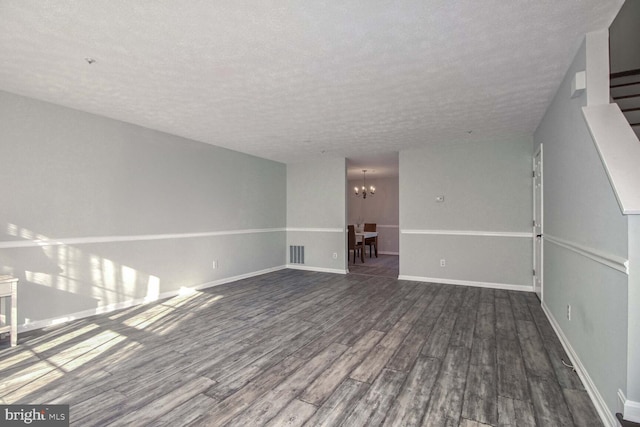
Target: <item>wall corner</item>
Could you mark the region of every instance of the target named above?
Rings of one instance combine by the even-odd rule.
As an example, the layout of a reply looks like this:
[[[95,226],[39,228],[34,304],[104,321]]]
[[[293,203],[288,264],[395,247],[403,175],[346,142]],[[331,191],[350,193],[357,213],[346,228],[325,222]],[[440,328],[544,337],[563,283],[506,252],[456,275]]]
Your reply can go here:
[[[594,105],[609,104],[610,100],[609,87],[609,33],[607,29],[591,32],[586,34],[586,77],[587,105]]]

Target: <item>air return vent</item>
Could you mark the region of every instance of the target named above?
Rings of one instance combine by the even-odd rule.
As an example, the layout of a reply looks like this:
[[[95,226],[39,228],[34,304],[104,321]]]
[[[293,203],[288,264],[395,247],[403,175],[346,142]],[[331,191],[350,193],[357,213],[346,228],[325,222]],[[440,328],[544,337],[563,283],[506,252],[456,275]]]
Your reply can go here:
[[[304,246],[297,246],[291,245],[290,248],[290,263],[293,264],[304,264]]]

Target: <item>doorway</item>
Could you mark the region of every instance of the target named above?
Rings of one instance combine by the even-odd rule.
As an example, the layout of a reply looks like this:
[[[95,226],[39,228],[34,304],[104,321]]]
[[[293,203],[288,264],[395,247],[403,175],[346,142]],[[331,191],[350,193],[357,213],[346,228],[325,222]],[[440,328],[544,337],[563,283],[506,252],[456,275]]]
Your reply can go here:
[[[541,302],[543,299],[543,213],[543,147],[541,144],[535,153],[533,161],[533,255],[533,271],[534,275],[533,282],[534,291]]]
[[[399,271],[399,161],[397,152],[390,153],[347,158],[347,188],[346,219],[347,225],[353,225],[356,231],[365,232],[365,224],[369,224],[368,231],[374,225],[377,239],[377,243],[375,247],[365,246],[364,263],[359,255],[354,261],[353,251],[346,251],[348,257],[347,266],[349,273],[398,278]],[[366,198],[362,190],[362,186],[366,186]],[[373,195],[370,187],[374,187]]]

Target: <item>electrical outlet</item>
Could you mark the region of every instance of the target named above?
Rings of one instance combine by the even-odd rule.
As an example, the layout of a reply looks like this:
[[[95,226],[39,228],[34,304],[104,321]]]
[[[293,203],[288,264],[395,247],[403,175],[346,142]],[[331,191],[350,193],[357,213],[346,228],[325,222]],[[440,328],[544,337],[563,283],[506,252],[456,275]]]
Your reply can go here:
[[[446,260],[444,259],[440,259],[440,267],[445,267],[446,265]]]
[[[571,305],[569,304],[567,304],[567,319],[570,320],[571,320]]]
[[[334,252],[332,256],[334,258],[332,259],[337,259],[338,257],[338,253],[336,252]]]
[[[218,267],[218,262],[217,260],[213,260],[212,264],[212,268],[215,269]]]

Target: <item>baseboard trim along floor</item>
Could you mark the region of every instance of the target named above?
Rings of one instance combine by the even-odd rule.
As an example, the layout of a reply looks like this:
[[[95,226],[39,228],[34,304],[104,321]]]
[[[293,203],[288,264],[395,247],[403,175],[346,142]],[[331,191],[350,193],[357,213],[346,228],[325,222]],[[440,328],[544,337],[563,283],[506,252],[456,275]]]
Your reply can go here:
[[[313,425],[451,425],[586,426],[598,419],[598,413],[577,373],[561,362],[569,359],[534,293],[478,287],[416,282],[365,274],[331,274],[289,269],[283,269],[216,286],[19,335],[15,348],[0,342],[0,401],[4,404],[69,404],[72,424],[87,426],[118,425],[151,425],[228,426],[304,424]]]
[[[541,307],[567,354],[576,372],[580,378],[602,421],[605,426],[614,427],[619,427],[614,415],[609,410],[605,402],[581,361],[577,354],[573,349],[568,339],[564,334],[560,326],[546,304],[542,303]]]
[[[144,298],[138,298],[98,307],[94,309],[86,310],[69,314],[59,317],[39,320],[23,324],[18,326],[18,333],[39,329],[100,314],[106,314],[115,311],[139,305],[143,305],[160,300],[177,296],[187,293],[221,285],[285,269],[287,266],[283,265],[243,274],[204,283],[193,287],[183,288],[165,292],[152,299]]]
[[[521,285],[498,283],[485,282],[437,278],[416,276],[404,275],[399,275],[398,280],[405,280],[432,283],[438,283],[454,285],[469,286],[485,288],[508,290],[527,292],[533,292],[533,289],[531,285]]]

